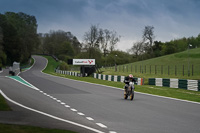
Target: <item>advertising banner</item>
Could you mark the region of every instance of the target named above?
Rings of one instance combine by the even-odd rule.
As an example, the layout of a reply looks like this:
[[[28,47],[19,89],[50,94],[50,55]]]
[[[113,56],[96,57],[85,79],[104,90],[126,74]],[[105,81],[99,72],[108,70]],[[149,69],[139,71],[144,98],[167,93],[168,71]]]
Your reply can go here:
[[[73,59],[73,65],[95,65],[95,59]]]

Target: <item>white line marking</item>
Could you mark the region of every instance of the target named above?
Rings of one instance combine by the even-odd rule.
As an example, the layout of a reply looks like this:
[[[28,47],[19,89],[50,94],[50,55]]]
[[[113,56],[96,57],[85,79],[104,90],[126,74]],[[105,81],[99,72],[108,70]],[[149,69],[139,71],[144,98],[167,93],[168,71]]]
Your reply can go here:
[[[4,72],[2,71],[4,70],[0,71],[0,73]]]
[[[44,57],[43,57],[46,61],[46,65],[45,66],[41,71],[41,72],[47,67],[48,63],[48,59],[47,59]]]
[[[57,102],[61,102],[61,100],[57,100]]]
[[[69,109],[75,112],[78,110],[71,108],[73,109]]]
[[[196,104],[199,104],[200,106],[200,102],[193,102],[191,101],[178,99],[169,97],[162,96],[149,94],[140,92],[136,92],[136,93],[150,96],[162,98],[167,99],[179,101],[184,102]]]
[[[86,115],[84,114],[80,112],[77,113],[77,114],[82,116]]]
[[[47,93],[42,93],[45,95],[47,95]]]
[[[42,93],[43,93],[43,91],[39,91]]]
[[[65,105],[65,103],[63,102],[60,103],[63,105]]]
[[[95,120],[94,119],[90,117],[87,117],[85,118],[91,121]]]
[[[19,103],[14,101],[9,98],[0,90],[1,95],[6,99],[11,102],[21,107],[32,111],[46,116],[57,120],[65,122],[70,124],[84,128],[95,132],[98,133],[105,133],[101,131],[87,126],[81,124],[71,121],[61,118],[54,116],[53,115],[42,112],[35,109],[33,109],[29,107],[23,105]]]
[[[6,76],[4,77],[6,77],[16,81],[19,83],[24,85],[35,90],[37,90],[35,87],[27,85],[27,84],[20,82],[20,81],[10,77]],[[20,78],[22,79],[21,76]],[[28,83],[28,82],[27,81],[27,83]],[[31,84],[30,83],[30,85],[31,85]]]
[[[96,123],[97,125],[103,128],[107,128],[107,126],[106,126],[101,123]]]
[[[69,108],[70,106],[69,105],[65,105],[65,107]]]
[[[118,133],[114,131],[113,131],[109,131],[109,133]]]
[[[36,90],[40,90],[38,88],[34,86],[30,83],[24,79],[22,77],[18,76],[19,77],[25,82],[26,82],[32,86],[30,87]]]

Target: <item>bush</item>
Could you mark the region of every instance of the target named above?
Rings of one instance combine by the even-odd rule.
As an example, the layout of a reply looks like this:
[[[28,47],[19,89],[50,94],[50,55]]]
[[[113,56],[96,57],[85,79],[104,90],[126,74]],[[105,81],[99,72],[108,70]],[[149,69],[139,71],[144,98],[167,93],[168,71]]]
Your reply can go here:
[[[59,57],[58,58],[63,61],[67,62],[69,60],[67,59],[72,59],[72,57],[62,54],[57,56]]]
[[[69,65],[65,62],[63,61],[60,65],[60,70],[69,70],[70,69]]]

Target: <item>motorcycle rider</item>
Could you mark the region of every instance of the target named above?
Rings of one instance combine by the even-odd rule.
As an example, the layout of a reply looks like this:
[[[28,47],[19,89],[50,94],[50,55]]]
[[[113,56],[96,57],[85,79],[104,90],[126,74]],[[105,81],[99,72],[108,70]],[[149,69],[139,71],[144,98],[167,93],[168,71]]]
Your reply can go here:
[[[132,74],[129,74],[129,76],[126,76],[124,80],[125,85],[124,88],[124,94],[126,94],[128,86],[129,86],[129,82],[133,82],[136,83],[136,80],[134,79]],[[133,87],[133,85],[131,88],[132,91]]]

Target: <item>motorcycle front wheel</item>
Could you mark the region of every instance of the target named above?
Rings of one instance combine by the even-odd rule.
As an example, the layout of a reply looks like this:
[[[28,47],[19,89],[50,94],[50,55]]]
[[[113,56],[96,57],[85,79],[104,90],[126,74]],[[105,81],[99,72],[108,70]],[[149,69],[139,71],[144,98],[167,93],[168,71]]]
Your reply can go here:
[[[134,92],[133,90],[130,96],[130,100],[133,100],[134,96]]]

